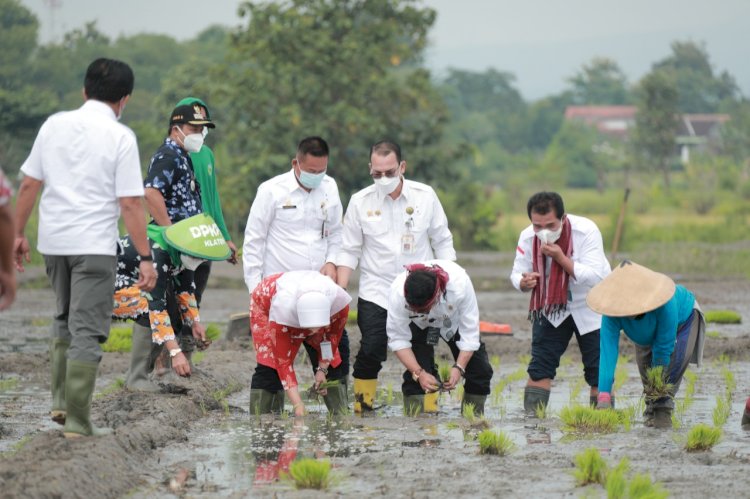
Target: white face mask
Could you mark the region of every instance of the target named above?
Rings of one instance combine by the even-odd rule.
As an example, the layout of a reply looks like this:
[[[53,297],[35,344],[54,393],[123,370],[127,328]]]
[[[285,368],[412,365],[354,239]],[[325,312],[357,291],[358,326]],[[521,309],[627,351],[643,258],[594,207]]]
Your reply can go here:
[[[125,108],[124,98],[120,100],[120,106],[118,114],[117,113],[116,118],[119,122],[121,119],[122,115]]]
[[[394,177],[390,177],[384,176],[373,180],[379,193],[383,195],[388,195],[395,191],[399,184],[401,179],[400,175]]]
[[[551,244],[556,242],[560,238],[562,231],[562,224],[559,229],[555,231],[552,231],[548,229],[543,229],[537,232],[536,233],[536,237],[544,244]]]
[[[182,131],[178,126],[177,128],[183,136],[183,145],[185,149],[189,152],[195,153],[199,152],[203,145],[204,137],[202,133],[198,133],[186,135]]]

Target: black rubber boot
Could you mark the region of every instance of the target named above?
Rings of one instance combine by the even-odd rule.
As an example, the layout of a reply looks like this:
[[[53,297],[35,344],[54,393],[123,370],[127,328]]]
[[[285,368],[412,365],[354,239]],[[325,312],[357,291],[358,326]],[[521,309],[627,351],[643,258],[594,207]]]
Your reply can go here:
[[[536,417],[536,413],[537,409],[540,405],[546,407],[548,403],[550,395],[550,390],[532,386],[526,386],[524,393],[524,410],[527,416],[532,417]]]
[[[667,429],[672,427],[672,409],[668,407],[658,407],[654,409],[653,427],[659,429]]]
[[[52,397],[52,408],[50,414],[53,421],[64,426],[66,417],[65,386],[67,363],[66,353],[70,343],[61,339],[56,338],[51,341],[50,348],[51,391]]]
[[[464,395],[461,406],[461,413],[463,414],[465,404],[472,404],[474,407],[474,414],[477,416],[482,416],[484,413],[486,397],[485,395],[481,395],[471,394],[465,392]]]
[[[76,438],[84,436],[102,436],[113,432],[108,428],[98,428],[90,421],[90,408],[93,395],[98,367],[99,363],[69,360],[67,366],[65,388],[67,410],[64,431],[65,438]]]
[[[750,398],[748,398],[746,402],[746,403],[743,415],[741,422],[741,425],[744,430],[750,430]]]
[[[337,415],[345,414],[349,412],[348,406],[347,389],[347,384],[339,382],[334,386],[332,386],[327,389],[327,394],[323,398],[326,406],[330,414]]]

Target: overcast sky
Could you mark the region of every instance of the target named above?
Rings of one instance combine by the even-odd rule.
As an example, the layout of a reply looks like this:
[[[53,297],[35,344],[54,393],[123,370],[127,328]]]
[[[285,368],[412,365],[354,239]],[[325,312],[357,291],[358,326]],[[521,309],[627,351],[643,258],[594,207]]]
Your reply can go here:
[[[744,95],[750,95],[750,28],[750,0],[445,0],[424,0],[422,4],[437,9],[438,17],[430,35],[431,45],[427,53],[427,64],[438,76],[448,67],[481,71],[491,67],[516,74],[518,87],[526,99],[535,99],[563,90],[567,78],[595,56],[605,56],[615,59],[633,83],[649,70],[652,63],[669,55],[672,40],[690,40],[705,42],[716,71],[727,70],[734,75]],[[111,36],[141,32],[164,33],[181,40],[192,37],[211,24],[234,26],[243,24],[237,13],[238,2],[234,0],[20,0],[37,14],[41,22],[41,42],[59,39],[63,33],[96,19],[99,29]],[[50,9],[49,4],[58,4],[58,8]]]

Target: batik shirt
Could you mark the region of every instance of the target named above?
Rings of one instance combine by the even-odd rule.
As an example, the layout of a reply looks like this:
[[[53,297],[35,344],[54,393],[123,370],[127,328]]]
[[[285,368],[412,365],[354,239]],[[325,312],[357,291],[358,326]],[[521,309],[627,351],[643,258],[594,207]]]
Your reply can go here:
[[[164,143],[153,156],[144,183],[144,187],[157,189],[163,195],[168,215],[173,223],[180,221],[203,212],[202,207],[200,188],[196,179],[190,157],[173,139],[167,138]]]

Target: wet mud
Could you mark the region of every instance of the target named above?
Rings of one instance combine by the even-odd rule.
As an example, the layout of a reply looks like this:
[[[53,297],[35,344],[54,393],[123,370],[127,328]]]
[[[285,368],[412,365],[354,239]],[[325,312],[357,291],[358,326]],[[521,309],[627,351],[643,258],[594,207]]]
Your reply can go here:
[[[304,418],[256,416],[248,413],[249,382],[255,359],[248,341],[230,342],[219,340],[212,345],[190,380],[166,379],[164,395],[132,393],[118,387],[128,365],[128,354],[104,354],[91,415],[97,424],[115,428],[113,436],[68,441],[47,415],[50,402],[46,344],[54,299],[50,290],[22,290],[15,307],[0,318],[0,497],[309,497],[310,491],[296,490],[285,474],[291,460],[305,456],[332,461],[334,482],[324,496],[373,495],[404,497],[466,496],[549,497],[607,496],[601,486],[576,487],[572,473],[574,455],[595,446],[612,466],[627,456],[633,473],[648,473],[675,497],[747,497],[750,493],[750,433],[738,427],[744,401],[750,393],[750,329],[745,325],[710,325],[703,368],[690,367],[698,375],[693,405],[680,416],[678,427],[666,431],[644,427],[639,416],[629,429],[606,435],[572,435],[564,431],[558,412],[572,402],[585,403],[588,398],[575,341],[569,347],[554,384],[549,413],[544,419],[528,419],[521,413],[525,376],[522,356],[529,352],[530,328],[525,318],[529,297],[513,290],[507,280],[509,264],[492,255],[474,254],[461,258],[474,280],[483,319],[512,324],[514,336],[484,338],[496,368],[492,385],[514,378],[488,398],[485,422],[470,423],[460,415],[460,393],[441,394],[439,415],[404,417],[400,397],[401,366],[391,353],[380,378],[376,412],[365,417],[350,415],[330,419],[321,402],[308,402],[310,413]],[[700,422],[711,424],[715,398],[725,389],[724,366],[733,371],[737,384],[722,440],[711,452],[689,453],[683,449],[688,428]],[[733,309],[750,321],[749,282],[726,282],[680,280],[695,292],[704,309]],[[202,308],[204,320],[225,325],[229,315],[247,308],[247,293],[239,287],[209,288]],[[486,427],[507,432],[517,449],[505,457],[479,455],[476,434]],[[618,395],[619,407],[637,404],[640,398],[640,383],[633,360],[626,363],[628,377]],[[240,270],[226,266],[217,267],[211,283],[237,282]],[[297,370],[303,387],[313,382],[305,356],[298,357]],[[357,352],[359,332],[351,325],[352,353]],[[621,352],[633,358],[631,345],[623,342]],[[437,356],[447,358],[448,350],[441,344]]]

